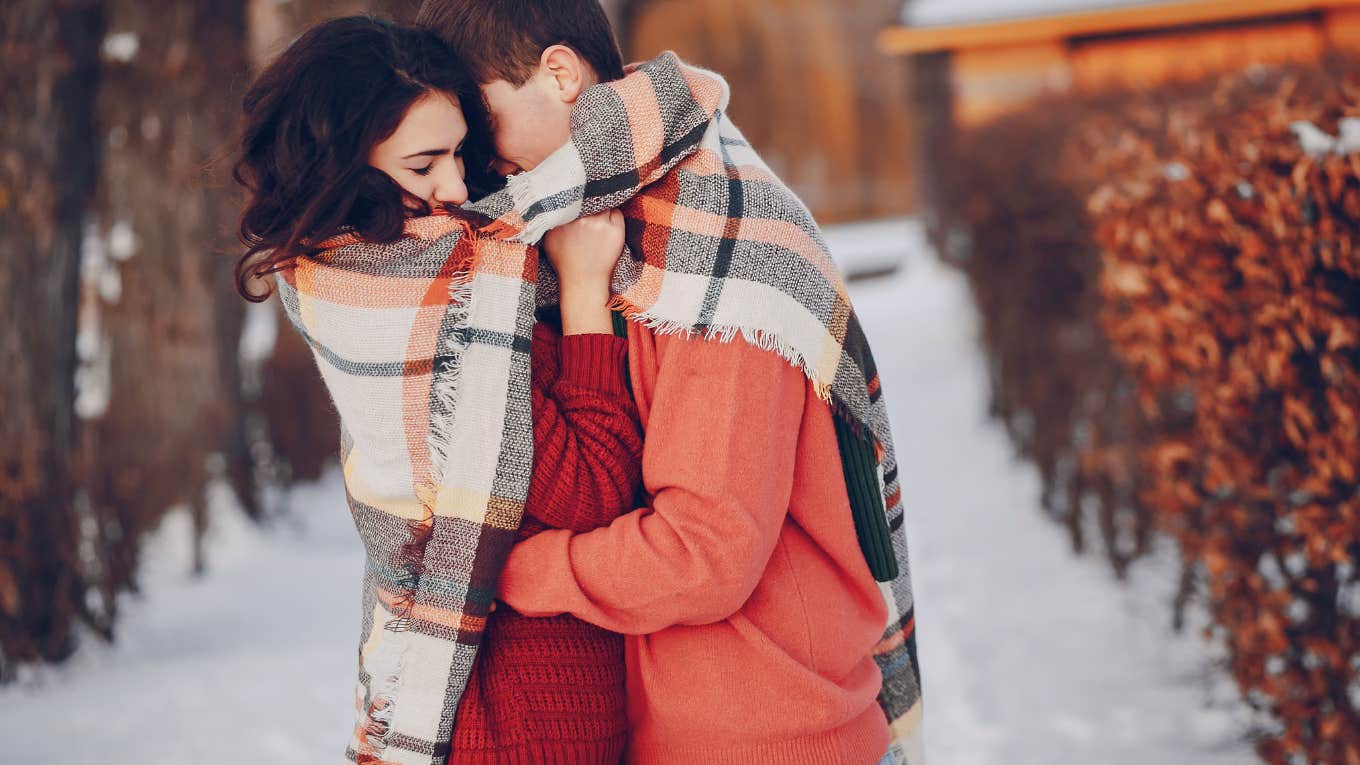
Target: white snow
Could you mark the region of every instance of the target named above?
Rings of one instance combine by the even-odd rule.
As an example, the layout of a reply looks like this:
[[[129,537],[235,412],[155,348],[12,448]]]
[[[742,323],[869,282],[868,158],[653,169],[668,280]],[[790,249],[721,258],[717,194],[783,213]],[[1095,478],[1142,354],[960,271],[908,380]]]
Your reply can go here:
[[[925,231],[919,220],[912,218],[892,218],[828,227],[824,232],[828,249],[841,271],[849,279],[888,273],[898,269],[907,252],[919,250],[925,246]]]
[[[1170,548],[1134,567],[1129,587],[1118,585],[1108,565],[1095,556],[1074,557],[1064,532],[1039,511],[1040,477],[1031,465],[1016,459],[1002,429],[985,417],[988,394],[984,360],[975,346],[976,322],[964,277],[920,251],[912,253],[894,279],[858,283],[851,291],[874,348],[890,405],[906,503],[924,687],[927,763],[993,765],[1137,764],[1240,765],[1258,761],[1241,735],[1249,719],[1230,680],[1207,667],[1212,651],[1198,637],[1202,621],[1193,622],[1182,637],[1170,632],[1170,604],[1177,573]]]
[[[75,370],[74,379],[76,393],[73,409],[79,418],[87,420],[97,419],[107,413],[110,403],[111,384],[110,377],[110,356],[106,353],[102,353],[89,362],[81,362]]]
[[[85,419],[97,419],[106,412],[110,403],[111,387],[110,377],[112,349],[101,319],[103,303],[116,301],[121,295],[121,280],[116,267],[109,260],[106,244],[100,235],[97,221],[88,218],[84,225],[80,253],[80,296],[77,311],[77,336],[76,341],[77,365],[74,374],[75,399],[73,407],[78,417]]]
[[[129,62],[136,57],[140,47],[140,39],[136,33],[128,32],[111,33],[103,40],[102,51],[109,60],[125,63]]]
[[[1342,155],[1360,152],[1360,117],[1346,117],[1338,120],[1338,137],[1335,152]]]
[[[1300,120],[1291,123],[1290,128],[1298,140],[1303,152],[1315,158],[1320,158],[1330,153],[1344,155],[1360,151],[1360,118],[1348,117],[1338,121],[1338,136],[1334,137],[1310,121]]]
[[[144,139],[150,142],[156,141],[162,135],[162,123],[159,116],[154,114],[148,114],[143,117],[141,123],[141,131]]]
[[[246,364],[260,365],[264,363],[272,356],[277,340],[279,328],[278,309],[273,302],[247,303],[238,351],[240,360]]]
[[[108,250],[110,257],[120,262],[130,259],[135,253],[139,245],[139,241],[130,222],[124,219],[120,219],[111,225],[108,236]]]
[[[289,497],[296,511],[265,529],[255,528],[219,490],[211,506],[207,553],[208,575],[201,579],[191,577],[190,519],[186,510],[168,515],[148,545],[141,575],[143,596],[122,596],[118,641],[109,647],[89,637],[69,664],[55,668],[28,669],[18,686],[0,690],[0,740],[5,740],[4,762],[61,765],[128,763],[170,765],[253,762],[288,765],[341,762],[352,721],[352,692],[356,663],[362,552],[349,517],[338,474],[317,484],[298,486]]]
[[[1197,623],[1180,637],[1171,634],[1169,602],[1176,574],[1168,548],[1134,567],[1130,585],[1119,585],[1101,559],[1073,557],[1063,531],[1039,511],[1037,471],[1015,458],[1001,428],[986,419],[985,363],[975,345],[976,321],[963,277],[935,260],[917,241],[895,275],[850,287],[876,354],[890,400],[907,503],[925,691],[927,761],[933,765],[1240,765],[1257,761],[1241,733],[1247,719],[1230,681],[1208,664],[1214,652],[1199,640]],[[207,577],[189,578],[188,517],[172,514],[148,546],[142,597],[124,597],[118,642],[110,648],[89,640],[66,667],[27,671],[19,686],[0,690],[0,734],[7,761],[73,765],[267,762],[276,765],[340,762],[351,721],[362,555],[335,472],[316,485],[301,485],[288,496],[294,509],[263,529],[251,525],[220,495],[212,504]],[[883,245],[902,244],[899,231]]]

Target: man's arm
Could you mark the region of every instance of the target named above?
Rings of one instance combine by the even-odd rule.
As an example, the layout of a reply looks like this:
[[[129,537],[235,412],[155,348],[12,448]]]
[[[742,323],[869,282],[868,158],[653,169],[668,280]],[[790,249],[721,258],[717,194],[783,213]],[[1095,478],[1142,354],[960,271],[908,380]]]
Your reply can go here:
[[[626,514],[607,527],[575,536],[564,531],[547,531],[514,547],[500,579],[500,598],[514,609],[529,616],[547,616],[565,612],[609,630],[627,634],[647,634],[676,624],[704,624],[727,618],[745,603],[764,571],[782,527],[790,501],[797,440],[807,393],[806,376],[774,353],[755,348],[739,338],[727,343],[667,336],[657,338],[659,369],[644,444],[643,483],[653,496],[652,506]]]

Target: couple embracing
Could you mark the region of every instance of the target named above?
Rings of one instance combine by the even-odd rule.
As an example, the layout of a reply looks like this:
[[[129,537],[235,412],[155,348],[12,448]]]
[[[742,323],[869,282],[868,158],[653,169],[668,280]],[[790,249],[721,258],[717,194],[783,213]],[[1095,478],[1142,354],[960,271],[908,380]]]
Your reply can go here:
[[[238,178],[250,192],[240,231],[249,249],[237,268],[237,288],[254,300],[271,284],[313,354],[341,422],[341,459],[350,508],[366,552],[355,727],[347,755],[357,763],[919,763],[921,700],[900,489],[886,411],[871,353],[820,232],[803,204],[774,177],[726,117],[728,90],[721,78],[667,55],[626,68],[598,0],[425,0],[414,28],[362,16],[328,21],[306,32],[261,74],[246,96]]]

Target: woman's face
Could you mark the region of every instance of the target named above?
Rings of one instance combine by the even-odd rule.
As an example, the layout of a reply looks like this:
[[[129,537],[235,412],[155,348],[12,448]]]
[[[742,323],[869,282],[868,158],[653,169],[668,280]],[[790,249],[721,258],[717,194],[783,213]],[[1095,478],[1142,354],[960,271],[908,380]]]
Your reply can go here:
[[[432,209],[465,203],[469,197],[464,181],[462,146],[467,133],[467,126],[456,100],[443,94],[429,93],[413,103],[396,130],[390,137],[374,146],[369,157],[369,164],[387,174],[411,195],[428,203]]]

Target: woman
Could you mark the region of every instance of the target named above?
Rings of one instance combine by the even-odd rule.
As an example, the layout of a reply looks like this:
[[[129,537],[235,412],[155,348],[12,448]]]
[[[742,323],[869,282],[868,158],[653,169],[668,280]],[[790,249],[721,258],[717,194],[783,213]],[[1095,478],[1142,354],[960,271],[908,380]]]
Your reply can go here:
[[[245,98],[242,154],[235,175],[251,194],[240,227],[248,251],[237,266],[237,289],[249,300],[266,297],[251,288],[276,273],[287,313],[311,346],[342,421],[342,459],[352,511],[367,552],[364,633],[352,754],[358,762],[385,760],[393,747],[458,763],[525,762],[618,763],[626,737],[621,638],[567,616],[528,620],[505,607],[487,616],[497,565],[509,543],[550,527],[587,531],[630,509],[640,472],[641,433],[624,377],[625,341],[612,335],[608,282],[623,243],[622,217],[616,211],[557,229],[543,244],[560,282],[560,313],[528,329],[480,321],[489,304],[526,298],[499,295],[498,269],[532,271],[539,262],[532,250],[479,235],[474,217],[457,209],[474,189],[490,187],[487,126],[477,89],[442,43],[427,33],[365,16],[326,21],[303,35],[261,74]],[[518,421],[515,406],[527,385],[534,461],[526,481],[498,448]],[[482,646],[463,689],[460,678],[480,638]],[[485,491],[471,490],[479,470],[486,475]]]

